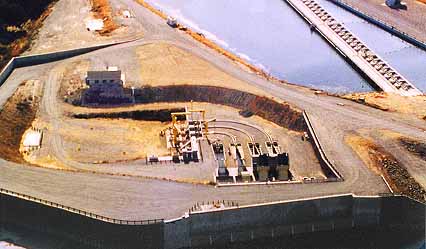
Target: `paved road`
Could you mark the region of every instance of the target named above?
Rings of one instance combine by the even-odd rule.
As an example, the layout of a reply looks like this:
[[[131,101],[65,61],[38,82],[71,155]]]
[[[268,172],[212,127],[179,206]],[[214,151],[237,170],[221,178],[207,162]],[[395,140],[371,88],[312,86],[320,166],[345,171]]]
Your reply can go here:
[[[5,161],[0,168],[0,187],[24,193],[99,214],[123,219],[171,218],[180,216],[197,201],[224,199],[238,201],[241,205],[265,202],[352,192],[357,194],[370,195],[389,191],[381,178],[371,173],[357,156],[344,142],[344,133],[362,128],[373,129],[390,129],[403,134],[426,140],[424,121],[392,113],[388,113],[329,96],[317,96],[310,91],[299,87],[269,82],[243,70],[225,58],[206,48],[185,35],[166,26],[163,21],[131,0],[112,0],[127,4],[133,10],[137,19],[145,26],[145,36],[142,40],[101,50],[72,59],[89,58],[95,56],[100,57],[113,53],[118,54],[127,49],[159,40],[168,42],[191,52],[208,61],[221,70],[254,86],[258,87],[291,104],[308,111],[319,138],[328,156],[345,178],[345,182],[337,183],[265,186],[253,187],[218,188],[213,187],[145,179],[78,173],[71,173],[52,170],[20,166]],[[70,60],[25,68],[17,69],[10,78],[0,89],[0,104],[4,102],[22,80],[38,76],[46,80],[47,102],[43,105],[49,115],[55,116],[55,110],[49,110],[49,106],[55,104],[54,97],[60,75],[60,64],[69,62]],[[337,106],[340,101],[346,106]],[[48,76],[43,72],[49,72]]]

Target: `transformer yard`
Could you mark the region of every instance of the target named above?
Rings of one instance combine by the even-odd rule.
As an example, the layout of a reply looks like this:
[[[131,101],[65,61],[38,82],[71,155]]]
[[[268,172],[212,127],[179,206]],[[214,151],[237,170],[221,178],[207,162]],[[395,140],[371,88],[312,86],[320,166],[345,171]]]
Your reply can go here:
[[[187,218],[193,212],[205,212],[275,204],[291,200],[302,201],[308,198],[351,194],[370,198],[385,195],[404,195],[421,202],[426,202],[425,158],[424,153],[426,137],[425,120],[409,112],[388,111],[362,101],[350,100],[276,79],[252,66],[248,66],[204,40],[200,43],[187,28],[169,26],[165,17],[133,0],[113,1],[115,8],[131,10],[132,20],[124,21],[129,27],[121,27],[117,36],[98,39],[102,41],[121,40],[117,43],[82,51],[24,57],[13,70],[1,72],[3,83],[0,88],[0,165],[0,189],[25,195],[28,200],[41,200],[78,215],[92,214],[91,218],[122,225],[143,224],[146,219],[173,223],[174,219]],[[401,99],[417,99],[417,110],[424,107],[424,95],[398,74],[402,89],[383,79],[395,92],[402,93]],[[68,34],[57,39],[49,39],[45,49],[59,48]],[[292,0],[308,12],[310,0]],[[132,40],[121,39],[125,30],[132,31]],[[143,30],[143,36],[133,39],[139,29]],[[89,32],[75,27],[71,33]],[[62,12],[56,11],[52,16],[56,19]],[[90,37],[85,33],[82,37],[95,43]],[[46,28],[52,27],[52,20],[48,20]],[[68,42],[66,48],[73,46],[74,42]],[[39,40],[35,52],[41,49]],[[42,31],[41,40],[47,35]]]

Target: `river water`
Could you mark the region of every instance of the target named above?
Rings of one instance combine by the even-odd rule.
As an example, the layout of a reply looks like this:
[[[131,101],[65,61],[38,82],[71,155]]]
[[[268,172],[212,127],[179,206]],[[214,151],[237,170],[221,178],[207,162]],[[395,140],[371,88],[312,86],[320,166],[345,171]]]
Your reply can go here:
[[[297,84],[338,93],[365,91],[373,90],[366,80],[357,72],[316,32],[312,32],[306,22],[283,0],[165,0],[148,0],[152,5],[177,18],[179,22],[203,34],[208,38],[213,40],[223,47],[267,71],[277,77]],[[419,49],[366,22],[347,11],[340,8],[325,0],[318,0],[337,20],[342,22],[369,46],[423,91],[426,91],[426,52]]]

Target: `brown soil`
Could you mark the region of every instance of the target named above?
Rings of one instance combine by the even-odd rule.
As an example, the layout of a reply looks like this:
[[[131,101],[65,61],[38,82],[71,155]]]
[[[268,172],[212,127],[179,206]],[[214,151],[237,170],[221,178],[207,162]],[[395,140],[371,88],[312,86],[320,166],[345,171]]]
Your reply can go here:
[[[237,90],[220,87],[187,85],[180,86],[148,87],[135,90],[135,98],[137,103],[170,102],[191,102],[189,101],[204,102],[228,106],[243,110],[247,110],[258,116],[275,123],[283,127],[298,131],[306,131],[306,124],[304,120],[302,111],[291,107],[288,103],[282,102],[278,102],[272,99]]]
[[[240,89],[255,94],[268,96],[268,93],[245,82],[235,78],[222,71],[207,61],[191,53],[173,45],[162,42],[158,42],[141,46],[136,49],[136,53],[139,59],[142,82],[151,86],[182,85],[188,84],[191,85],[205,85],[225,87],[239,90]],[[133,87],[142,87],[136,83]]]
[[[86,87],[86,85],[83,79],[86,75],[86,73],[89,69],[90,63],[88,60],[74,62],[67,66],[66,70],[64,74],[59,93],[59,95],[66,103],[70,99],[74,99],[76,94],[80,93],[80,90]]]
[[[176,112],[183,112],[186,110],[183,108],[177,108],[173,109],[149,110],[140,110],[132,111],[118,112],[96,113],[81,113],[72,115],[73,118],[82,119],[91,119],[95,118],[112,119],[131,119],[136,120],[153,121],[168,122],[172,121],[171,118],[171,113]]]
[[[422,142],[407,138],[400,138],[399,141],[404,148],[406,148],[409,152],[426,161],[426,143]]]
[[[61,129],[60,132],[64,142],[64,148],[67,156],[73,161],[84,163],[94,163],[98,164],[133,161],[139,159],[144,159],[150,155],[155,155],[160,156],[170,154],[166,147],[164,138],[160,136],[160,132],[168,127],[170,123],[164,123],[156,121],[144,121],[125,119],[105,119],[100,118],[96,119],[78,119],[71,121],[74,125],[72,129],[66,128]]]
[[[409,173],[405,167],[401,163],[397,161],[395,157],[389,153],[382,147],[374,143],[372,139],[367,138],[357,135],[353,134],[346,136],[345,140],[359,156],[363,160],[367,167],[377,174],[383,176],[389,184],[394,193],[405,195],[422,202],[426,202],[426,191],[421,186]]]
[[[27,129],[31,127],[31,124],[35,118],[40,99],[39,97],[32,98],[31,94],[32,90],[40,87],[39,81],[27,81],[22,83],[15,93],[11,96],[0,111],[0,156],[1,158],[15,162],[23,163],[24,161],[19,151],[21,140],[24,133]]]
[[[410,97],[406,97],[395,94],[387,93],[371,92],[373,93],[354,93],[345,95],[342,97],[350,100],[367,105],[380,110],[397,112],[405,114],[410,114],[415,116],[421,119],[426,119],[426,96],[424,95]]]
[[[102,30],[98,31],[99,34],[104,35],[108,35],[119,27],[118,26],[115,22],[114,23],[112,9],[110,5],[109,0],[91,0],[92,9],[91,10],[93,13],[94,17],[98,19],[102,19],[104,22],[104,26]]]

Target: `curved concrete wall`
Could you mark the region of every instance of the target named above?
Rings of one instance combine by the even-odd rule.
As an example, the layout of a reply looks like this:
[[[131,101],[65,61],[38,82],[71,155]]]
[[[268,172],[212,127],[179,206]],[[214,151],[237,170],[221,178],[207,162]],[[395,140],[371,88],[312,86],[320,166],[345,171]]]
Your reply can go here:
[[[135,225],[131,223],[122,222],[122,224],[109,222],[99,219],[100,216],[94,215],[88,216],[86,212],[72,212],[64,208],[60,208],[58,204],[53,204],[49,205],[32,200],[27,200],[22,197],[18,197],[2,193],[0,193],[0,225],[5,227],[10,226],[20,227],[37,232],[63,237],[74,242],[96,248],[115,249],[130,248],[128,249],[150,248],[156,249],[163,248],[163,229],[164,225],[162,221]]]
[[[165,249],[173,249],[187,247],[201,248],[212,246],[218,247],[227,243],[269,239],[281,237],[290,237],[294,235],[330,231],[344,231],[352,229],[381,228],[389,226],[394,229],[398,228],[411,227],[420,232],[424,230],[425,206],[421,204],[404,197],[355,197],[351,195],[338,196],[254,206],[211,212],[192,213],[188,217],[166,223],[164,229]]]
[[[354,229],[391,229],[424,234],[425,224],[425,205],[402,196],[372,197],[357,197],[349,194],[344,195],[305,199],[239,207],[223,210],[196,212],[174,220],[147,225],[114,224],[55,207],[1,193],[0,198],[0,227],[14,226],[42,233],[47,236],[52,235],[80,244],[83,249],[85,244],[91,248],[114,249],[152,248],[159,249],[197,248],[216,247],[231,243],[252,241],[276,238],[288,238],[292,236],[319,232],[350,231]]]

